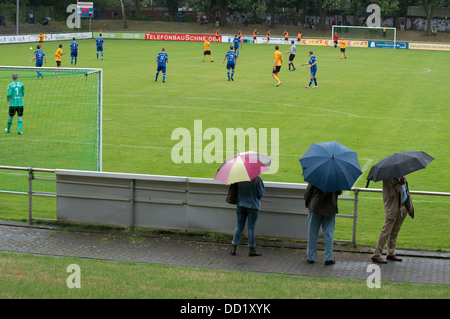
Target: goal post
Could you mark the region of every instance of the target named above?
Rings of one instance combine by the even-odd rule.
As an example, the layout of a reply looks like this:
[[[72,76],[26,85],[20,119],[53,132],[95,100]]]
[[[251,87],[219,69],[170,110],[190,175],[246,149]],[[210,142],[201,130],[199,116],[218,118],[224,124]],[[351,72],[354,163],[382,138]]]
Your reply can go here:
[[[4,92],[0,96],[0,165],[52,169],[67,169],[97,171],[102,171],[102,69],[60,68],[44,68],[8,66],[0,66],[0,92]],[[6,101],[8,85],[13,82],[12,73],[17,73],[19,82],[23,83],[25,90],[23,101],[22,134],[18,134],[18,113],[14,114],[11,122],[9,108],[10,103]],[[28,180],[19,172],[0,170],[0,191],[25,192],[28,188]],[[37,182],[33,188],[40,192],[54,192],[56,183],[47,182]],[[44,180],[50,174],[42,173]],[[11,129],[7,132],[7,125]]]
[[[348,40],[376,41],[394,42],[393,43],[394,50],[396,45],[396,28],[390,27],[374,27],[354,26],[336,25],[332,25],[332,33],[331,38],[336,32],[340,37],[344,36],[343,37]]]

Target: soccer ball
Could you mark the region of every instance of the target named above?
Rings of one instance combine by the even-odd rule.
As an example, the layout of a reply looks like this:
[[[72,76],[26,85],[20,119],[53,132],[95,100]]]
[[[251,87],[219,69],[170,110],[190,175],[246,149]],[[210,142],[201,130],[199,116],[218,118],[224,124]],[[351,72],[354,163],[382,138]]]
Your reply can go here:
[[[32,47],[30,47],[30,50],[32,50]]]

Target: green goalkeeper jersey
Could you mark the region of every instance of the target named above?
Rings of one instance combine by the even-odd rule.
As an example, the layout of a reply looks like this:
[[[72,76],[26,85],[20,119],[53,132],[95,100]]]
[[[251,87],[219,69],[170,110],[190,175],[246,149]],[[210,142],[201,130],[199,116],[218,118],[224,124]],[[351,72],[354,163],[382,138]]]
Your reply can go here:
[[[14,81],[8,85],[8,91],[7,98],[10,102],[10,106],[23,106],[23,98],[25,91],[24,85],[20,82],[18,81]]]

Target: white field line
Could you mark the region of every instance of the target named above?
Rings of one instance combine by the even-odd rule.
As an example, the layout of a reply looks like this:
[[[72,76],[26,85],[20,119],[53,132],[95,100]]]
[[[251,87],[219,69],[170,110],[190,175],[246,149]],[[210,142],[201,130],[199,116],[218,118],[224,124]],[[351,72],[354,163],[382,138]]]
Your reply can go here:
[[[367,119],[393,120],[398,121],[398,117],[367,116],[333,110],[331,109],[305,106],[293,104],[282,104],[276,103],[277,106],[293,107],[313,110],[323,112],[319,114],[307,114],[310,116],[314,116],[327,117],[331,116],[340,117],[351,117]],[[177,109],[198,110],[207,110],[225,112],[255,113],[262,114],[271,114],[294,115],[304,115],[304,113],[276,111],[263,111],[257,110],[235,109],[212,108],[208,107],[190,107],[169,105],[141,104],[140,105],[145,107]],[[274,105],[274,102],[267,102],[246,100],[234,99],[213,98],[197,97],[179,97],[177,98],[204,100],[213,100],[227,102],[236,102],[246,104],[257,104]],[[435,122],[450,123],[450,120],[431,120],[425,119],[403,118],[404,121],[429,122]],[[150,97],[147,95],[106,95],[109,97]],[[104,99],[103,105],[122,106],[123,104],[106,103]]]

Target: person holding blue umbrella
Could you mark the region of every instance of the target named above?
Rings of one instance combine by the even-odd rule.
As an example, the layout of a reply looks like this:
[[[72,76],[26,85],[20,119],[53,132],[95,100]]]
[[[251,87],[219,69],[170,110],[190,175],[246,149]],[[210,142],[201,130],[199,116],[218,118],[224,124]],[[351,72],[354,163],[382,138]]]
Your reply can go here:
[[[335,263],[333,256],[333,241],[335,226],[335,216],[338,212],[338,207],[337,200],[342,191],[337,191],[325,193],[315,186],[311,184],[308,184],[304,197],[306,206],[309,210],[308,219],[308,233],[307,256],[307,263],[314,263],[316,257],[318,238],[320,227],[322,227],[325,241],[325,265],[331,265]]]
[[[352,186],[362,173],[356,153],[350,149],[334,140],[334,142],[314,143],[302,157],[300,160],[302,166],[304,179],[308,184],[304,197],[306,206],[309,210],[308,221],[308,230],[307,263],[314,263],[316,256],[318,236],[321,226],[323,231],[325,240],[325,265],[331,265],[335,263],[333,256],[333,241],[335,225],[335,216],[338,212],[337,198],[342,192],[342,190],[350,190]]]

